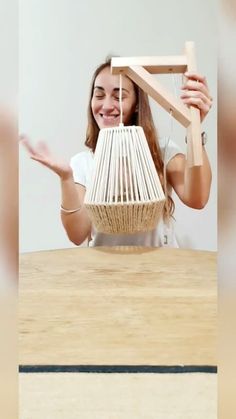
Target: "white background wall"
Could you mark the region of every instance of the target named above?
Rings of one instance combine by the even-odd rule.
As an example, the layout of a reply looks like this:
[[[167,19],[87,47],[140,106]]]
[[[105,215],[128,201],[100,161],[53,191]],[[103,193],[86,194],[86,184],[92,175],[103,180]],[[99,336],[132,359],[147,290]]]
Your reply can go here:
[[[216,189],[217,178],[216,167],[216,67],[217,54],[216,39],[216,24],[217,2],[213,0],[189,0],[173,1],[148,0],[144,1],[130,0],[121,0],[116,2],[109,0],[87,0],[83,2],[79,0],[20,0],[19,5],[20,25],[19,50],[19,64],[20,70],[19,83],[20,131],[28,134],[35,143],[41,139],[46,141],[55,155],[68,160],[76,153],[84,149],[89,87],[93,71],[109,54],[125,56],[160,55],[181,55],[186,40],[194,41],[196,45],[198,69],[207,77],[211,93],[214,98],[214,106],[203,124],[203,129],[208,132],[208,141],[207,148],[213,171],[213,182],[210,199],[206,208],[200,211],[187,208],[176,199],[176,216],[178,227],[185,244],[192,248],[216,250],[216,208],[217,204]],[[30,160],[24,149],[20,149],[20,244],[22,252],[46,249],[73,247],[67,238],[60,221],[60,186],[57,176],[39,164]],[[152,101],[152,106],[157,126],[161,135],[168,135],[170,131],[170,122],[168,114]],[[173,138],[185,152],[185,130],[175,122],[173,128]],[[173,81],[164,76],[165,82],[174,93]],[[178,77],[177,88],[181,84]]]

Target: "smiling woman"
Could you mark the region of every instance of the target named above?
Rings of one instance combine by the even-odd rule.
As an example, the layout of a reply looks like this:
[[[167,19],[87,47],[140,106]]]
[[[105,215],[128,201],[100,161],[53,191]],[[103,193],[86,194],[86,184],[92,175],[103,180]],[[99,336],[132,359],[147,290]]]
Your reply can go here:
[[[118,126],[121,120],[121,112],[119,98],[119,76],[111,74],[110,64],[112,60],[108,60],[97,68],[92,79],[88,110],[88,121],[85,144],[90,150],[81,152],[72,157],[70,164],[59,161],[52,156],[44,143],[40,143],[34,149],[25,136],[22,141],[33,159],[41,163],[56,173],[60,177],[62,194],[61,219],[68,237],[74,244],[81,245],[87,238],[90,246],[107,246],[128,245],[151,246],[166,246],[175,247],[179,246],[174,233],[172,216],[174,211],[174,203],[171,196],[172,188],[184,204],[192,208],[201,209],[206,205],[209,196],[211,183],[211,171],[207,155],[203,144],[203,166],[189,168],[185,156],[171,139],[167,143],[159,138],[154,124],[147,94],[135,84],[127,76],[123,77],[121,100],[122,106],[122,120],[125,125],[137,125],[143,128],[154,163],[163,188],[166,192],[166,203],[162,219],[153,231],[130,234],[106,234],[95,231],[84,205],[85,193],[91,178],[94,165],[94,154],[100,129]],[[205,77],[197,73],[188,73],[183,87],[182,102],[189,106],[196,106],[200,111],[202,121],[204,119],[211,107],[212,101]]]

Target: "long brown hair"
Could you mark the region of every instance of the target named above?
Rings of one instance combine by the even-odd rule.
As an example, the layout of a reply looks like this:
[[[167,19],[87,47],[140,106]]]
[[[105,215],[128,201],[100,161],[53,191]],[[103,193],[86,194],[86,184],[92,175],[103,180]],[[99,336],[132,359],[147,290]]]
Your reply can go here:
[[[173,214],[175,206],[171,196],[167,192],[167,188],[165,184],[164,167],[164,163],[161,154],[161,150],[159,144],[157,131],[153,119],[149,102],[148,95],[131,80],[133,84],[137,100],[137,111],[134,112],[131,124],[142,127],[144,131],[153,160],[163,188],[165,191],[167,199],[164,211],[164,219]],[[88,121],[85,145],[95,152],[99,132],[99,128],[92,113],[91,104],[94,88],[96,78],[101,71],[111,65],[111,58],[108,58],[106,61],[96,68],[92,78],[89,99],[87,115],[88,115]]]

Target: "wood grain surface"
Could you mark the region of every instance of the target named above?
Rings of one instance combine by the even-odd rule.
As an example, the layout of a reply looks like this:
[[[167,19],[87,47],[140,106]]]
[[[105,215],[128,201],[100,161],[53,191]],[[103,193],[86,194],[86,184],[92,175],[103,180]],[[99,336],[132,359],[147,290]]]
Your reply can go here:
[[[155,419],[217,419],[217,376],[213,374],[109,374],[56,374],[20,374],[19,380],[20,392],[20,419]]]
[[[78,248],[37,252],[22,254],[20,260],[20,287],[19,310],[20,348],[20,364],[73,365],[216,365],[216,322],[217,300],[216,271],[216,252],[162,248],[117,247],[98,248]]]

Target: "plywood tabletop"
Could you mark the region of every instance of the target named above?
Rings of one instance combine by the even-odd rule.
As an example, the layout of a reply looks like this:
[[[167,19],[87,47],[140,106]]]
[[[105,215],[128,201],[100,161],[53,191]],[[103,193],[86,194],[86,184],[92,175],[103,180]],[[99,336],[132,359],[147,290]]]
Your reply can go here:
[[[216,365],[216,322],[217,300],[216,271],[216,252],[162,248],[112,247],[98,247],[96,248],[79,248],[45,251],[22,254],[20,258],[20,296],[19,300],[20,364],[25,365],[181,365]]]

